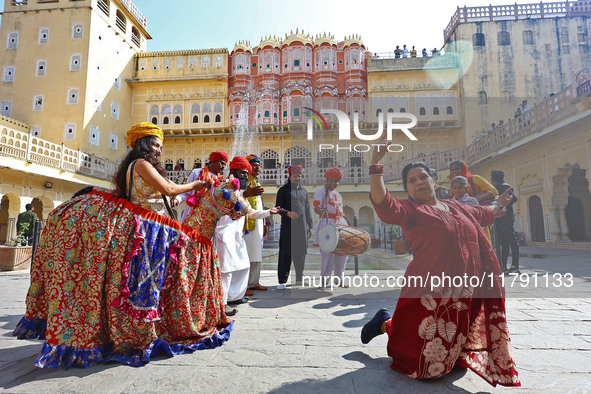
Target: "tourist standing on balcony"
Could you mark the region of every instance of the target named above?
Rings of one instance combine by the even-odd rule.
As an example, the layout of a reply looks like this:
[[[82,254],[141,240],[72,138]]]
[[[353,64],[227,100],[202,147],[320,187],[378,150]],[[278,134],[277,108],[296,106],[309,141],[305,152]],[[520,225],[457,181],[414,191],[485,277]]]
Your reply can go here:
[[[38,217],[34,212],[34,208],[32,204],[26,204],[25,208],[26,210],[18,215],[16,225],[17,233],[21,233],[25,237],[27,241],[27,245],[31,244],[33,240],[34,229],[35,223]]]
[[[478,200],[479,204],[485,206],[491,205],[498,194],[497,189],[484,178],[478,175],[472,175],[468,168],[467,164],[461,160],[457,160],[450,163],[450,181],[457,176],[462,176],[468,180],[468,194]],[[490,242],[491,240],[490,231],[487,225],[484,230]]]
[[[249,217],[245,225],[245,229],[249,231],[244,236],[250,262],[250,267],[248,283],[248,289],[263,291],[268,289],[260,284],[260,274],[262,259],[263,238],[266,231],[265,221],[263,218],[257,219]],[[265,189],[259,183],[258,178],[261,168],[262,160],[256,154],[251,154],[246,157],[253,170],[248,178],[249,184],[249,188],[252,192],[251,196],[246,198],[250,205],[254,210],[261,210],[263,207],[262,195]],[[252,295],[252,292],[247,291],[246,295]]]
[[[384,166],[379,164],[387,149],[375,148],[370,167],[370,198],[379,217],[384,223],[400,225],[415,254],[405,273],[407,285],[402,288],[393,316],[387,309],[380,309],[361,331],[362,344],[369,343],[375,336],[388,333],[387,351],[392,360],[391,368],[415,379],[438,378],[450,372],[454,366],[471,369],[492,385],[521,386],[512,353],[504,305],[504,293],[498,261],[481,226],[493,223],[493,216],[501,207],[510,204],[511,198],[506,191],[494,206],[465,206],[451,200],[440,200],[436,198],[429,166],[421,162],[409,163],[402,171],[403,186],[410,199],[396,199],[388,193],[383,180]],[[442,283],[436,285],[418,281],[411,282],[409,278],[441,277],[444,275],[454,279],[453,285]],[[457,283],[457,277],[480,278],[489,272],[495,279],[480,287],[474,285],[472,279]]]
[[[213,152],[210,154],[207,162],[205,168],[199,168],[193,169],[187,181],[189,183],[199,180],[204,181],[211,177],[221,177],[225,167],[229,160],[227,152],[220,151],[218,152]],[[171,205],[175,206],[179,205],[186,200],[189,196],[194,194],[196,192],[191,191],[179,194],[173,200]],[[184,211],[182,217],[181,222],[184,222],[192,207],[187,206]]]
[[[402,57],[404,58],[408,58],[409,54],[409,50],[408,50],[406,45],[403,45],[402,53]]]
[[[412,49],[410,53],[410,56],[414,58],[415,57],[417,57],[417,52],[414,45],[413,47],[412,45]]]
[[[318,246],[318,231],[326,224],[335,224],[348,225],[344,215],[343,200],[340,193],[335,190],[343,176],[343,172],[337,168],[331,168],[325,172],[326,185],[320,188],[315,192],[313,205],[315,213],[319,215],[320,219],[316,227],[314,238],[314,246]],[[333,277],[338,278],[336,286],[349,287],[344,282],[344,275],[348,256],[338,256],[334,254],[321,251],[321,273],[322,283],[319,289],[324,290],[329,280],[332,288],[333,284]],[[332,276],[334,270],[334,277]]]
[[[427,48],[423,48],[422,53],[422,57],[428,57],[428,53],[426,49]]]
[[[509,192],[512,197],[511,203],[507,206],[507,211],[505,215],[495,219],[495,231],[499,244],[500,254],[499,258],[501,270],[506,273],[520,273],[519,268],[519,242],[514,229],[515,217],[513,208],[513,204],[519,201],[512,190]],[[491,181],[500,195],[508,189],[512,187],[504,181],[504,172],[499,170],[493,170],[491,173]],[[507,269],[509,252],[509,248],[511,249],[512,263],[510,270]]]
[[[397,45],[394,52],[395,58],[400,58],[402,53],[402,51],[399,47],[398,45]]]
[[[278,279],[279,285],[276,289],[281,290],[286,289],[286,284],[289,276],[292,259],[296,273],[296,284],[301,284],[303,278],[303,274],[307,249],[307,240],[311,237],[313,224],[310,212],[309,200],[306,189],[301,186],[303,167],[298,165],[293,165],[288,168],[288,173],[289,177],[287,183],[278,190],[275,205],[284,209],[280,214],[282,219],[281,223],[279,249],[278,272]]]

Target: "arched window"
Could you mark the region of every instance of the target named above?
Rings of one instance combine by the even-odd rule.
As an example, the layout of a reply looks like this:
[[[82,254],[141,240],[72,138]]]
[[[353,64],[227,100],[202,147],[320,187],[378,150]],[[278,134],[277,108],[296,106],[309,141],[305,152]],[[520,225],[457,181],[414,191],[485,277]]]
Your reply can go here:
[[[170,117],[167,116],[163,117],[163,122],[161,123],[165,124],[169,124],[169,118]]]
[[[151,121],[153,124],[157,124],[158,122],[158,118],[156,117],[152,117]]]
[[[204,123],[209,123],[210,121],[210,117],[209,115],[205,115],[204,118]]]
[[[446,114],[450,115],[453,114],[453,110],[452,106],[447,106],[446,110]]]
[[[532,30],[524,30],[523,33],[523,44],[526,45],[533,45],[533,34]]]
[[[439,115],[440,113],[439,108],[437,107],[433,107],[433,115]]]
[[[406,113],[406,109],[404,108],[400,108],[399,112],[402,113]]]
[[[199,117],[196,115],[194,115],[192,121],[194,123],[198,123],[199,121]]]
[[[199,114],[200,112],[200,105],[197,103],[193,103],[191,107],[191,113],[194,114]]]
[[[510,33],[506,31],[499,31],[497,34],[498,45],[510,45]]]
[[[487,104],[487,96],[486,92],[483,91],[479,91],[478,94],[479,104]]]
[[[295,108],[293,112],[293,116],[300,116],[300,112],[299,108]]]
[[[381,109],[377,109],[376,112],[376,117],[378,117],[381,112],[382,114],[382,110]]]
[[[203,112],[206,113],[211,113],[211,104],[209,103],[205,103],[203,106]]]
[[[421,107],[419,111],[419,115],[423,115],[422,116],[426,115],[426,111],[425,107]]]
[[[214,112],[219,113],[217,112],[222,112],[222,104],[220,102],[216,102],[214,105]]]
[[[270,113],[267,109],[267,111],[264,111],[264,117],[270,117]]]
[[[300,60],[294,60],[294,66],[300,66]]]
[[[152,105],[150,109],[150,115],[159,115],[159,109],[158,105]]]
[[[175,116],[175,124],[179,124],[181,123],[182,115],[182,111],[183,113],[182,107],[180,104],[176,104],[175,106],[174,104],[173,112]],[[178,122],[177,120],[178,117]]]
[[[389,113],[393,113],[394,111],[394,109],[393,108],[389,108],[387,112]]]
[[[126,31],[126,19],[123,13],[119,10],[117,10],[115,19],[116,25],[121,31],[125,33]]]
[[[221,122],[221,117],[219,114],[215,116],[215,121],[216,123]]]
[[[140,36],[139,32],[136,28],[132,26],[131,33],[131,40],[135,45],[139,47],[140,45]]]
[[[98,0],[97,3],[98,8],[103,11],[104,14],[108,16],[109,16],[109,0]]]
[[[474,34],[473,35],[473,45],[476,46],[485,46],[485,37],[483,33],[476,33]]]

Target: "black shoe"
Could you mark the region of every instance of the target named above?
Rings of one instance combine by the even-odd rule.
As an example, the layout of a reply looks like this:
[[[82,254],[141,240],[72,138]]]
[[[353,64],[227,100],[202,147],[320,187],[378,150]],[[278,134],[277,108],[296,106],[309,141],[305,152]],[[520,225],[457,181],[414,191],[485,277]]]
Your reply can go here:
[[[384,322],[392,317],[392,316],[387,309],[380,309],[369,322],[364,325],[361,332],[361,340],[363,344],[367,344],[374,338],[379,335],[383,334],[381,327]]]
[[[225,312],[226,316],[234,316],[237,312],[237,310],[233,308],[229,307],[231,306],[226,305],[225,308]]]
[[[511,273],[521,274],[521,273],[518,267],[511,267],[509,270],[510,274]]]
[[[239,305],[245,303],[246,303],[250,300],[249,299],[248,297],[242,297],[241,299],[233,301],[230,301],[226,304],[231,305]]]

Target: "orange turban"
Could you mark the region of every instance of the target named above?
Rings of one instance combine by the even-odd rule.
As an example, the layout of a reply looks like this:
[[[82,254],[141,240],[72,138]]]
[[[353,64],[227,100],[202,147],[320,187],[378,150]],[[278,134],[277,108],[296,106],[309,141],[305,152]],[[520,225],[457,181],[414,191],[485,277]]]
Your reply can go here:
[[[126,135],[126,142],[129,147],[133,150],[136,141],[142,138],[149,136],[154,136],[158,137],[163,142],[163,133],[162,129],[150,122],[143,122],[134,126],[133,126],[127,131]]]
[[[246,170],[250,174],[252,170],[252,167],[245,157],[239,156],[235,156],[230,163],[230,167],[229,165],[230,170],[237,169],[242,170]]]
[[[222,160],[227,163],[228,163],[229,159],[228,154],[225,152],[221,151],[217,151],[215,152],[211,152],[208,158],[209,161],[212,162],[222,161]]]
[[[325,178],[330,179],[337,180],[337,181],[342,179],[343,177],[343,171],[338,168],[331,168],[325,172]]]

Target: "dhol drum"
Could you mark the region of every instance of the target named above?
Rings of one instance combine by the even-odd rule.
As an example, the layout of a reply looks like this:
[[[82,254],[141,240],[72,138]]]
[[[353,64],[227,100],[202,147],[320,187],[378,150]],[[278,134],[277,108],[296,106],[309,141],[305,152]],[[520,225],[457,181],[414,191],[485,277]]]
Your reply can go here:
[[[370,238],[369,233],[359,228],[351,226],[338,224],[327,224],[319,230],[318,237],[319,248],[326,253],[332,253],[341,256],[358,256],[367,252],[370,245]]]

